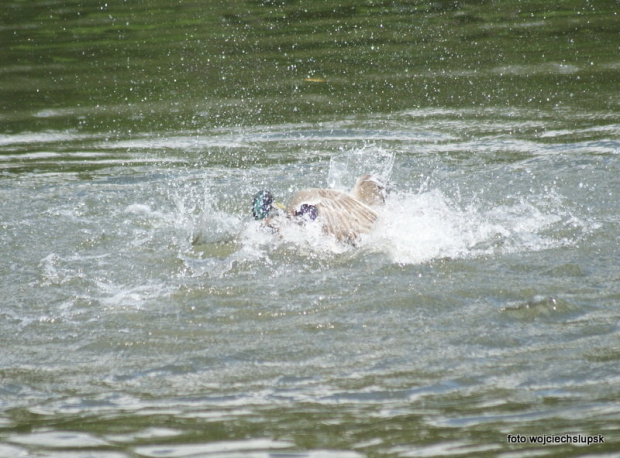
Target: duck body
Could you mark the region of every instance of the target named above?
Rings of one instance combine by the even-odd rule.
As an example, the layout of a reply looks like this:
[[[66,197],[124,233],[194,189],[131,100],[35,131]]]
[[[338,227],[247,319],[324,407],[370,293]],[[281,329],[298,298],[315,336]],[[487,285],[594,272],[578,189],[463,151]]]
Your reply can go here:
[[[294,195],[286,208],[286,215],[302,223],[314,221],[321,225],[324,233],[334,236],[338,241],[354,243],[362,234],[369,232],[378,218],[377,213],[369,207],[346,193],[329,189],[311,188],[300,191]]]
[[[378,218],[378,214],[372,207],[383,204],[384,200],[384,186],[368,175],[364,175],[358,179],[350,194],[333,189],[313,188],[303,189],[295,194],[284,209],[286,220],[293,221],[299,224],[320,224],[324,234],[334,236],[338,241],[354,244],[358,241],[361,235],[370,231]],[[283,220],[279,215],[265,219],[264,224],[277,232]]]

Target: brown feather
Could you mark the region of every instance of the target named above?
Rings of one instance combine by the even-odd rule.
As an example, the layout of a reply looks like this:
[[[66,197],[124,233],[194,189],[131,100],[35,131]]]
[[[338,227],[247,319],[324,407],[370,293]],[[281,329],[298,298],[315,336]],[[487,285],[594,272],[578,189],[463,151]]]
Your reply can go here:
[[[290,217],[294,217],[303,204],[316,206],[318,213],[317,222],[321,224],[324,232],[335,236],[338,241],[354,243],[362,234],[370,231],[377,218],[377,214],[371,209],[347,194],[336,190],[312,188],[300,191],[293,197],[287,208],[287,212]]]

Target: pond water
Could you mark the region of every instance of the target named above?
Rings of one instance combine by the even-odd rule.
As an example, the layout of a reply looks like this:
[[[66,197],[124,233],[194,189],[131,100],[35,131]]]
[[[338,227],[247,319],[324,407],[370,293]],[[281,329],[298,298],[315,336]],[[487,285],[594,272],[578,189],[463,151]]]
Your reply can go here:
[[[200,456],[261,457],[555,456],[614,455],[620,448],[620,196],[620,8],[617,2],[543,2],[231,1],[225,2],[13,1],[5,5],[0,33],[0,289],[0,456],[145,457]],[[391,191],[375,228],[352,247],[301,228],[274,236],[250,218],[250,199],[258,189],[269,189],[283,201],[304,187],[350,188],[358,175],[371,172],[389,182]]]

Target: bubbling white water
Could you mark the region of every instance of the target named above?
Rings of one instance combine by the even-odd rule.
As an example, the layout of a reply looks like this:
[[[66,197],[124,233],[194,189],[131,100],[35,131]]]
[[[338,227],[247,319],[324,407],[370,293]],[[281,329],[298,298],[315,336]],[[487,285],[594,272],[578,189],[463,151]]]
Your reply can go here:
[[[463,258],[525,250],[535,251],[560,243],[549,236],[544,236],[540,232],[563,220],[559,215],[543,213],[532,204],[523,202],[510,206],[498,206],[489,211],[472,205],[462,208],[458,203],[451,200],[438,189],[417,194],[407,193],[395,193],[388,199],[375,228],[365,240],[365,244],[376,250],[384,252],[396,263],[405,264],[415,264],[443,258]]]
[[[457,259],[508,253],[536,251],[576,243],[570,234],[584,229],[587,224],[579,220],[563,207],[562,199],[557,196],[531,194],[525,197],[497,196],[490,195],[469,201],[459,195],[447,194],[440,182],[431,187],[427,184],[415,192],[398,190],[398,183],[394,183],[384,206],[378,208],[379,218],[372,232],[363,235],[355,246],[337,241],[332,237],[325,235],[318,224],[300,225],[285,221],[276,232],[249,218],[210,208],[194,222],[196,233],[195,242],[211,246],[201,261],[191,260],[192,268],[201,272],[224,273],[236,262],[257,262],[270,263],[272,254],[282,249],[295,251],[300,256],[325,257],[335,256],[359,250],[384,254],[391,262],[399,264],[417,264],[445,258]],[[343,151],[331,158],[327,181],[330,188],[349,190],[359,175],[369,172],[385,183],[391,183],[395,154],[389,151],[371,146],[355,150]],[[227,243],[234,248],[227,251],[216,248]]]

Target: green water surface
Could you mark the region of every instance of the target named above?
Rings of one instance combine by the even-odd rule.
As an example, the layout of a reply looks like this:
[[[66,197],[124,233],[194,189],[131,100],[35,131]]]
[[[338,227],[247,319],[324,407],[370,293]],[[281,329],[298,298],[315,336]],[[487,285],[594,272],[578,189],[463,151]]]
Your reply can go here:
[[[0,10],[0,351],[0,456],[108,457],[165,456],[283,457],[536,456],[616,456],[619,449],[619,284],[620,2],[608,0],[523,1],[145,0],[7,0]],[[382,229],[393,238],[369,246],[325,253],[262,239],[249,229],[248,196],[266,185],[284,197],[303,187],[327,185],[334,159],[359,158],[355,152],[390,153],[394,161],[392,219]],[[605,436],[604,444],[543,446],[508,442],[508,434]],[[412,244],[402,221],[422,228]]]
[[[544,109],[581,106],[583,110],[618,110],[619,72],[618,1],[565,1],[554,4],[544,1],[503,2],[499,1],[360,1],[232,1],[225,2],[151,1],[9,2],[3,9],[3,26],[0,32],[0,109],[5,130],[14,131],[61,127],[88,130],[118,129],[127,131],[308,121],[363,113],[384,112],[421,107],[530,107]]]

